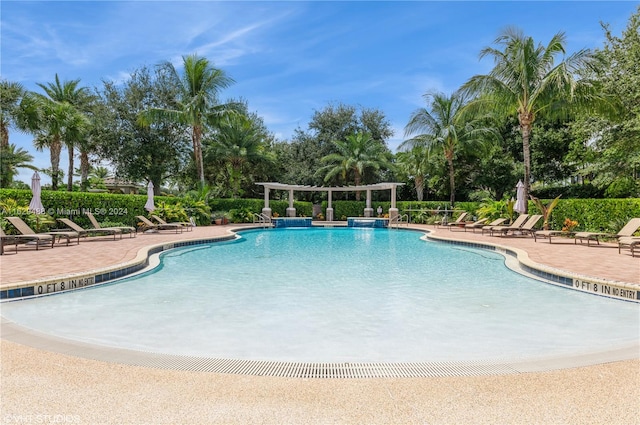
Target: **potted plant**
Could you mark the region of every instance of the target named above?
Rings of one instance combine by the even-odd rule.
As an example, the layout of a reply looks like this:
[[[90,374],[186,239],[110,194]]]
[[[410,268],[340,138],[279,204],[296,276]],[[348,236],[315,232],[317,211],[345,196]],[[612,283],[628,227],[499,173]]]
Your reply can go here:
[[[212,212],[212,216],[214,224],[219,225],[223,225],[228,224],[229,220],[229,213],[225,211],[217,211],[213,213]]]

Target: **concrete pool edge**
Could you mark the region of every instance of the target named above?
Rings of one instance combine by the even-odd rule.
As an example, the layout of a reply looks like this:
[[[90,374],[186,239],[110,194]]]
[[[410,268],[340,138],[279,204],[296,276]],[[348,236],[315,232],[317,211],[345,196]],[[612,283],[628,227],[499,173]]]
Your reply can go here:
[[[436,231],[430,229],[424,230],[426,239],[449,244],[474,248],[487,249],[500,253],[506,257],[510,256],[517,259],[520,270],[513,269],[523,274],[532,276],[554,285],[595,295],[629,302],[640,303],[640,285],[633,283],[600,278],[589,276],[567,271],[538,263],[530,259],[529,254],[523,249],[506,246],[491,242],[474,242],[447,237],[439,237]]]
[[[2,339],[41,350],[51,352],[109,363],[159,369],[254,376],[265,376],[291,378],[326,378],[341,379],[441,377],[459,376],[488,376],[532,373],[574,368],[636,359],[640,358],[640,344],[624,346],[605,351],[585,352],[576,354],[480,361],[448,361],[402,362],[387,363],[383,362],[305,362],[211,358],[146,352],[91,344],[48,335],[20,326],[2,317],[1,328]]]
[[[35,296],[44,296],[95,285],[107,283],[145,271],[150,267],[150,260],[152,256],[174,248],[233,240],[237,237],[237,231],[262,228],[259,226],[238,228],[234,227],[227,229],[225,235],[182,239],[174,241],[157,243],[142,247],[138,250],[134,259],[124,262],[82,272],[54,276],[27,281],[5,284],[0,292],[0,302],[15,301]]]

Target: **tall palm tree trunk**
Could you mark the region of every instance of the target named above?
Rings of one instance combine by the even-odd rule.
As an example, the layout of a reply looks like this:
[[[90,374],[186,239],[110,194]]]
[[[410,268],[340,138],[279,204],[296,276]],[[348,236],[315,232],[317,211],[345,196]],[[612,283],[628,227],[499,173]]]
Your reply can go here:
[[[531,171],[530,148],[530,140],[533,117],[531,113],[520,113],[518,116],[522,134],[523,151],[524,173],[524,199],[529,200],[530,182]],[[525,206],[528,204],[525,201]]]
[[[420,176],[416,176],[414,179],[415,188],[418,202],[419,201],[423,201],[424,189],[424,179]]]
[[[69,192],[73,191],[73,186],[74,164],[74,150],[73,145],[69,145],[68,148],[68,160],[69,164],[68,167],[67,190]]]
[[[454,207],[455,201],[455,175],[453,161],[453,153],[446,155],[449,170],[450,190],[450,203],[452,208]]]
[[[88,152],[81,149],[80,152],[80,161],[81,183],[81,190],[86,191],[88,187],[88,176],[90,168],[89,157]]]
[[[8,127],[4,122],[0,122],[0,148],[4,148],[8,147],[9,143],[9,136]]]
[[[354,182],[356,186],[359,186],[361,181],[361,176],[357,168],[356,167],[354,174]],[[356,191],[356,201],[360,201],[360,191]]]
[[[56,137],[50,146],[51,175],[52,183],[52,190],[58,190],[59,165],[60,161],[60,155],[62,147],[60,141],[58,137]]]
[[[201,143],[202,131],[201,127],[196,125],[197,126],[193,126],[193,133],[192,137],[194,153],[194,159],[197,171],[197,175],[201,185],[201,188],[205,186],[204,170],[203,163],[202,147]]]

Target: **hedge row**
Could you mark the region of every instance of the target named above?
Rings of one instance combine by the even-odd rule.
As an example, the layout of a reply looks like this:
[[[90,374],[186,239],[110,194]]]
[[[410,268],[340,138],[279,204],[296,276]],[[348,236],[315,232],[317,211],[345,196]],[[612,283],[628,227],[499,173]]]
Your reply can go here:
[[[213,214],[216,215],[216,212],[228,212],[232,210],[236,210],[245,209],[249,210],[253,213],[261,213],[264,206],[264,199],[210,199],[209,205]],[[311,202],[294,201],[294,206],[297,216],[312,217],[313,206]],[[269,205],[273,214],[277,213],[280,217],[286,217],[286,209],[289,205],[288,201],[276,200],[270,200]]]
[[[144,208],[147,199],[146,195],[129,195],[102,193],[45,191],[41,192],[41,200],[47,214],[54,218],[70,218],[81,226],[91,228],[91,223],[84,213],[91,212],[99,222],[118,223],[134,227],[137,223],[136,215],[145,215],[149,214]],[[32,195],[31,190],[0,189],[0,201],[7,199],[15,199],[19,205],[29,205]],[[168,204],[175,204],[181,199],[173,197],[156,196],[155,203],[164,202]],[[17,212],[7,211],[1,211],[3,216],[12,215]]]
[[[578,231],[592,231],[614,233],[618,232],[631,218],[640,217],[640,198],[626,198],[622,199],[561,199],[555,208],[552,210],[549,222],[551,229],[558,230],[562,228],[564,220],[567,218],[578,222],[578,226],[573,230]],[[534,214],[539,213],[533,202],[529,202],[529,213]],[[542,202],[546,205],[551,201],[546,200]]]
[[[82,226],[91,226],[83,212],[91,211],[100,222],[121,223],[127,225],[136,225],[135,215],[147,215],[145,208],[146,196],[80,192],[42,191],[42,204],[52,218],[69,217]],[[626,198],[622,199],[561,199],[551,214],[550,229],[561,229],[566,217],[579,223],[575,230],[616,232],[633,217],[640,217],[640,198]],[[213,199],[208,201],[211,211],[247,210],[253,213],[260,213],[264,205],[264,199]],[[333,201],[334,219],[340,220],[344,217],[356,217],[364,215],[365,201]],[[429,201],[419,202],[401,201],[396,204],[401,214],[407,210],[430,209],[443,209],[449,204],[445,201]],[[30,190],[0,189],[0,201],[13,198],[19,205],[28,206],[32,196]],[[298,216],[312,217],[313,205],[309,202],[295,201],[294,205]],[[284,217],[288,206],[288,201],[274,201],[269,202],[272,211]],[[475,215],[480,204],[476,202],[458,202],[455,207]],[[156,203],[164,202],[169,205],[181,202],[180,198],[174,197],[156,196]],[[390,206],[390,202],[373,202],[371,206],[376,211],[379,205],[386,214]],[[533,214],[540,213],[533,202],[529,202],[529,212]],[[13,211],[0,211],[2,216],[13,215]],[[322,203],[322,212],[326,212],[327,202]],[[550,200],[543,200],[544,205],[548,204]]]

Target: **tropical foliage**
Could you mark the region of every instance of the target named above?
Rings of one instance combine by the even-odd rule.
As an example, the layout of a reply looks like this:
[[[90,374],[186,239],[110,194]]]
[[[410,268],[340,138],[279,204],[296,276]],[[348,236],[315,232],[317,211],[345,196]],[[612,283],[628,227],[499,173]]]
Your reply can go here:
[[[348,185],[352,183],[356,186],[363,184],[367,177],[383,168],[389,169],[391,166],[389,159],[385,153],[385,146],[375,141],[369,133],[356,132],[358,133],[347,135],[344,140],[336,140],[332,142],[336,152],[332,153],[321,158],[321,163],[327,164],[316,172],[320,175],[324,175],[324,182],[328,183]],[[356,192],[356,199],[359,200],[360,191]]]
[[[640,197],[640,73],[637,66],[640,56],[640,7],[621,34],[615,34],[603,23],[604,42],[601,49],[567,52],[566,35],[560,31],[543,44],[515,28],[507,28],[492,45],[482,50],[479,57],[495,61],[487,74],[472,76],[460,89],[444,94],[425,87],[426,105],[408,116],[402,150],[394,155],[387,147],[395,131],[382,110],[336,102],[311,112],[309,122],[285,140],[274,135],[257,112],[249,112],[248,101],[223,100],[220,96],[234,81],[207,58],[186,54],[178,68],[167,61],[152,69],[137,68],[123,82],[105,81],[91,92],[76,79],[64,81],[56,75],[53,82],[37,84],[37,93],[27,91],[18,83],[0,79],[0,136],[2,186],[16,185],[17,172],[32,165],[31,153],[11,145],[10,138],[14,131],[31,132],[36,148],[50,151],[51,166],[39,171],[51,176],[51,189],[57,190],[64,172],[59,168],[61,151],[66,147],[69,154],[67,190],[87,190],[100,184],[89,175],[93,165],[104,164],[114,178],[135,183],[152,181],[158,195],[166,191],[179,195],[207,187],[208,198],[193,201],[208,203],[212,197],[262,197],[257,181],[270,181],[306,185],[364,184],[395,180],[406,184],[398,190],[399,200],[447,200],[446,205],[468,201],[505,202],[515,194],[515,184],[522,176],[529,194],[548,199],[563,195],[556,212],[572,197]],[[324,194],[309,192],[295,196],[317,204],[325,200]],[[566,214],[588,228],[594,221],[571,210]],[[388,202],[388,195],[375,193],[373,202]],[[274,203],[287,197],[285,192],[273,191]],[[334,201],[347,199],[348,192],[334,194]],[[74,173],[73,162],[79,158],[81,167]],[[549,226],[563,225],[551,216]],[[80,185],[72,180],[80,175]]]
[[[457,92],[449,96],[437,93],[426,93],[424,97],[428,104],[429,108],[421,108],[413,112],[405,129],[405,135],[415,135],[414,137],[405,141],[400,147],[401,149],[407,147],[412,148],[422,146],[428,149],[437,148],[442,150],[448,167],[450,191],[450,204],[455,205],[455,173],[454,162],[457,152],[473,144],[481,144],[488,135],[492,132],[491,128],[483,126],[481,121],[472,115],[465,113],[466,99],[463,93]]]
[[[205,181],[202,148],[202,138],[210,126],[216,123],[229,112],[231,106],[219,104],[219,92],[233,83],[232,79],[222,70],[211,65],[208,59],[194,55],[187,55],[183,57],[184,71],[181,75],[171,62],[166,62],[161,65],[162,69],[178,90],[175,108],[151,108],[141,113],[140,118],[142,123],[172,122],[178,124],[185,124],[189,126],[198,181],[204,187]]]
[[[557,62],[557,56],[566,54],[566,35],[561,32],[555,34],[546,46],[536,43],[532,37],[524,35],[520,29],[508,28],[494,41],[500,48],[486,47],[481,51],[480,57],[491,57],[495,65],[489,74],[473,76],[461,89],[466,92],[478,96],[475,105],[481,109],[488,109],[504,114],[513,114],[517,116],[522,137],[522,145],[524,172],[525,198],[529,195],[531,179],[531,158],[530,141],[534,122],[538,116],[545,114],[556,117],[562,117],[572,108],[578,111],[592,111],[598,108],[605,110],[613,108],[610,101],[603,93],[596,81],[586,78],[580,78],[581,74],[596,70],[598,64],[594,53],[584,48]]]

